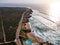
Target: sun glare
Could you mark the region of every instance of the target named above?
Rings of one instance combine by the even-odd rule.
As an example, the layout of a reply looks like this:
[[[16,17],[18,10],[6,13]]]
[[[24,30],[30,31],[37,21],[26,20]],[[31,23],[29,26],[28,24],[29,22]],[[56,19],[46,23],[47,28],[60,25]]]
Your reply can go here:
[[[52,2],[50,5],[49,17],[52,21],[56,22],[59,21],[60,15],[60,2],[58,1],[54,1],[56,2]]]

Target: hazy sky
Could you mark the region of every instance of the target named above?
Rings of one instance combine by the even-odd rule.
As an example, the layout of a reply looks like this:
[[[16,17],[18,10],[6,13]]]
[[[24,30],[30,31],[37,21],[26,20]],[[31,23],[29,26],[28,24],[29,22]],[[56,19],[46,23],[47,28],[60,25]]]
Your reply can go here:
[[[48,0],[0,0],[0,3],[19,3],[30,4],[36,4],[47,3],[50,1]]]

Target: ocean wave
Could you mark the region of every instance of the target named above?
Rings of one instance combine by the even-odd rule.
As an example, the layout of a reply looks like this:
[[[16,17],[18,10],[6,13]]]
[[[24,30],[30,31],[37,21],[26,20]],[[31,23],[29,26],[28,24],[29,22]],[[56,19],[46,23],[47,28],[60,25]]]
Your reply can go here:
[[[59,45],[60,43],[60,31],[58,30],[56,30],[55,26],[56,28],[56,24],[51,21],[46,19],[47,18],[42,18],[44,17],[40,15],[43,15],[37,10],[33,10],[33,13],[30,15],[33,17],[29,18],[29,22],[31,26],[30,26],[32,31],[37,37],[41,38],[45,41],[47,41],[55,45]]]

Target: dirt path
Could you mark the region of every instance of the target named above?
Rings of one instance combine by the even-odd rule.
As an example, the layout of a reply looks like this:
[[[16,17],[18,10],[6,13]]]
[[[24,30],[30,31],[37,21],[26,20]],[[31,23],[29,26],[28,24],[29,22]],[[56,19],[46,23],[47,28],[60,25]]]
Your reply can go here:
[[[16,32],[16,37],[15,41],[17,45],[21,45],[21,43],[19,37],[20,32],[23,19],[24,15],[30,10],[28,8],[22,15],[22,16],[17,29]]]

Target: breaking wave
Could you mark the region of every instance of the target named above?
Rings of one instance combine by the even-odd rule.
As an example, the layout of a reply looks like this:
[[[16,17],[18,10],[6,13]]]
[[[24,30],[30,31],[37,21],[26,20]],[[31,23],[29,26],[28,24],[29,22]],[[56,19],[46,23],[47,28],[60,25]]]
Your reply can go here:
[[[59,30],[55,30],[56,28],[56,24],[52,21],[44,17],[46,17],[46,16],[38,11],[39,10],[33,10],[33,14],[32,12],[30,19],[29,17],[29,21],[31,26],[31,32],[33,32],[37,37],[41,38],[45,41],[47,41],[55,45],[60,45],[60,31]]]

